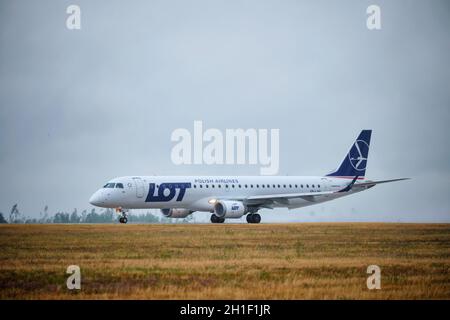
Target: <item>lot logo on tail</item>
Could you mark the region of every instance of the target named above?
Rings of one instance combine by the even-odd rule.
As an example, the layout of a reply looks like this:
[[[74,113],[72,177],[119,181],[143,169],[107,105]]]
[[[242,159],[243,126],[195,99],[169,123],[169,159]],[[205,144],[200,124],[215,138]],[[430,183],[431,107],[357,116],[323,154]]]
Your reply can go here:
[[[355,170],[361,171],[366,169],[367,159],[368,158],[363,156],[365,153],[367,156],[368,152],[369,146],[365,141],[361,140],[356,140],[348,154],[348,156],[350,163]]]

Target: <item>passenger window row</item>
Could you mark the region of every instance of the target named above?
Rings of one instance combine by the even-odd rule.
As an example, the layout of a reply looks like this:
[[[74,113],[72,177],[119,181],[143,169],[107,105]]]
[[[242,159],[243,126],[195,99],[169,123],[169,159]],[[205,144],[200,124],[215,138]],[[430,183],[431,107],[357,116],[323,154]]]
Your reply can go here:
[[[284,185],[276,184],[254,184],[256,185],[250,184],[243,184],[245,185],[240,184],[234,185],[236,184],[230,184],[232,185],[225,184],[224,187],[228,189],[231,185],[231,188],[265,188],[269,189],[270,188],[298,188],[299,186],[303,189],[305,185],[309,190],[310,186],[311,185],[307,184],[306,185],[300,184],[301,185],[295,184],[288,184],[290,185],[282,184]],[[207,184],[203,185],[201,184],[197,186],[200,188],[204,188],[202,187],[209,188],[211,185],[211,189],[216,187],[216,185],[212,184],[212,185]],[[316,184],[312,184],[310,188],[316,188]],[[218,184],[217,188],[222,188],[222,185]],[[196,183],[192,186],[197,189],[197,187]],[[320,185],[318,183],[317,188],[320,188]]]

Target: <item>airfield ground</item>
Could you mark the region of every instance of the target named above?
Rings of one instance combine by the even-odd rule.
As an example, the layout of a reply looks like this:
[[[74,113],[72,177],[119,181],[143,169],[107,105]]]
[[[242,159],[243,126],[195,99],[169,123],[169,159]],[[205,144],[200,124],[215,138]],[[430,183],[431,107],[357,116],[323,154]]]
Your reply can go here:
[[[203,225],[181,224],[147,225],[0,225],[0,299],[214,299],[450,299],[450,224],[423,224],[307,223],[303,224],[207,224]],[[77,264],[81,269],[81,290],[69,291],[66,286],[66,267]],[[368,265],[378,265],[381,269],[381,290],[368,290],[366,285]]]

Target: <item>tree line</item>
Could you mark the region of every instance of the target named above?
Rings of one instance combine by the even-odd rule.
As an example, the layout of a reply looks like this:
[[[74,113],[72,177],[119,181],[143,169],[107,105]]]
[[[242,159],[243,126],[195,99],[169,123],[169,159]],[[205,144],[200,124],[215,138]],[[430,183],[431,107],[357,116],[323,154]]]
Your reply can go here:
[[[114,223],[118,222],[118,214],[115,213],[113,209],[104,209],[97,212],[95,207],[89,211],[84,209],[80,214],[76,208],[70,212],[59,211],[53,214],[49,213],[48,205],[44,209],[39,215],[39,218],[34,218],[28,217],[20,212],[16,203],[11,209],[8,217],[1,212],[0,213],[0,223],[12,223],[19,224],[23,223],[28,224],[40,224],[63,223]],[[152,214],[150,211],[142,214],[137,214],[129,213],[127,217],[129,223],[184,223],[195,222],[193,216],[190,215],[184,219],[171,219],[163,216]]]

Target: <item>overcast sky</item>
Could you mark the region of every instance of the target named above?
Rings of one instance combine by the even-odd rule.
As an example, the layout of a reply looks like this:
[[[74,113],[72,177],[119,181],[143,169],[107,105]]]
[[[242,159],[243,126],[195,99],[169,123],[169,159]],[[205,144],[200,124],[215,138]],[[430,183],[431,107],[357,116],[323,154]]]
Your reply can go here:
[[[0,211],[8,215],[12,205],[17,202],[22,213],[36,218],[47,204],[50,212],[92,208],[88,202],[90,195],[110,178],[125,175],[258,175],[260,166],[226,166],[176,165],[171,162],[171,132],[179,127],[193,131],[193,120],[202,120],[205,128],[280,128],[280,175],[323,175],[336,167],[361,129],[374,129],[366,174],[371,179],[409,177],[413,180],[377,186],[366,192],[316,206],[294,210],[263,211],[265,221],[450,221],[450,154],[448,141],[450,129],[450,3],[446,1],[280,1],[272,0],[218,1],[214,0],[150,1],[33,1],[1,0],[0,8]],[[366,26],[366,9],[372,3],[381,7],[381,30],[369,31]],[[68,30],[66,9],[72,3],[81,7],[81,30]]]

